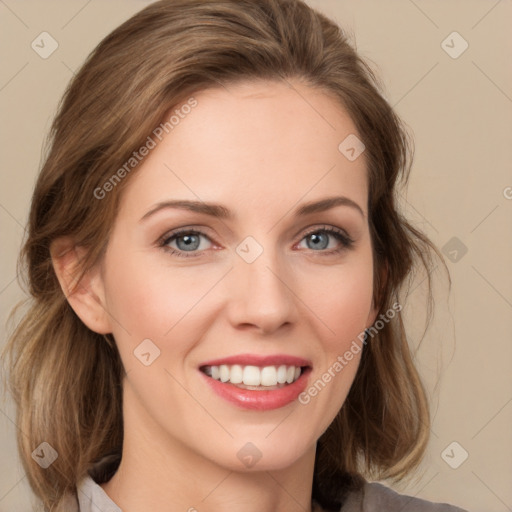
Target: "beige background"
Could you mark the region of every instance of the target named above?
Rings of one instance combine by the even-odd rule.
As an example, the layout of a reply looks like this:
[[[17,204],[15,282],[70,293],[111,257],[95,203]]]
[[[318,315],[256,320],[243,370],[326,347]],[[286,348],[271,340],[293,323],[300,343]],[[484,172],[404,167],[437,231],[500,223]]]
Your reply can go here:
[[[369,1],[310,0],[309,4],[325,12],[355,36],[358,50],[372,61],[386,88],[386,97],[413,131],[416,143],[416,156],[408,193],[402,195],[402,205],[415,224],[424,229],[440,248],[456,236],[457,254],[448,245],[447,260],[454,284],[449,297],[444,286],[438,286],[437,315],[416,355],[432,401],[433,424],[430,444],[423,466],[414,479],[395,488],[401,492],[436,501],[451,502],[472,511],[503,512],[512,510],[512,339],[512,187],[512,130],[511,1],[421,1],[417,0]],[[22,240],[32,188],[40,161],[42,143],[67,82],[95,45],[111,30],[149,2],[138,0],[114,1],[41,1],[0,0],[0,22],[3,35],[0,87],[2,155],[0,201],[1,248],[0,299],[3,324],[12,305],[23,296],[16,282],[16,255]],[[15,449],[15,427],[12,403],[0,404],[0,512],[14,512],[31,510],[29,489]],[[419,280],[406,311],[416,344],[420,331],[422,286]],[[47,60],[32,51],[31,42],[43,31],[49,32],[60,46]],[[470,46],[455,60],[446,53],[441,42],[456,30]],[[455,470],[440,456],[454,440],[461,446],[447,452],[452,464],[460,460],[464,449],[470,456]],[[447,38],[452,52],[461,49],[462,40]],[[468,249],[461,258],[461,243]],[[5,342],[4,328],[0,344]]]

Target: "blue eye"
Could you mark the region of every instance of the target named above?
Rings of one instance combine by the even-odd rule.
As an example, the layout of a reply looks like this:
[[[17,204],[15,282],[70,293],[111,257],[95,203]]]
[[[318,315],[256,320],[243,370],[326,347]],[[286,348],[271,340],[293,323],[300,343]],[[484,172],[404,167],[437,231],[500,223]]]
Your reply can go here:
[[[327,226],[321,228],[317,228],[305,234],[301,240],[306,240],[308,249],[326,256],[339,253],[352,247],[354,241],[343,231]],[[198,250],[201,245],[201,238],[211,241],[209,237],[203,232],[196,230],[185,228],[165,235],[160,241],[159,245],[162,249],[171,254],[180,257],[196,257],[201,256],[202,252],[207,249]],[[339,247],[329,248],[329,241],[333,238],[339,242]],[[174,241],[176,244],[176,248],[170,246]]]
[[[353,241],[350,237],[340,230],[329,227],[324,227],[320,229],[316,228],[316,229],[306,234],[303,239],[310,240],[313,244],[307,244],[309,248],[315,248],[315,252],[318,252],[316,248],[327,249],[329,244],[329,238],[335,238],[341,245],[340,247],[332,249],[329,251],[322,251],[328,254],[337,253],[349,248],[353,245]]]
[[[200,254],[187,254],[185,253],[197,251],[200,245],[200,238],[203,237],[209,240],[209,238],[204,233],[195,230],[183,229],[183,230],[174,232],[163,240],[161,244],[163,249],[174,255],[182,257],[194,257]],[[169,246],[170,243],[176,241],[177,250]]]

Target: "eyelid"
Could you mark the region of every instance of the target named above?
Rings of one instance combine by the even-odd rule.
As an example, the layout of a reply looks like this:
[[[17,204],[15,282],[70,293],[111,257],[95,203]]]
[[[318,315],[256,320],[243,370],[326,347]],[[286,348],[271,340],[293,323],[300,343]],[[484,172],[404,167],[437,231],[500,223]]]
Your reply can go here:
[[[305,237],[311,234],[315,233],[319,231],[336,232],[353,241],[351,236],[345,229],[337,227],[332,225],[324,224],[314,224],[310,229],[305,227],[305,231],[300,229],[296,236],[298,236],[303,232],[301,240]]]
[[[294,245],[298,244],[311,234],[322,232],[326,233],[330,236],[336,238],[342,247],[335,249],[315,251],[311,250],[313,254],[328,256],[337,253],[350,249],[354,245],[354,240],[345,229],[330,225],[324,224],[316,224],[300,230],[295,237],[301,235],[300,239]],[[213,244],[217,244],[208,233],[209,228],[202,226],[197,226],[191,225],[178,228],[168,231],[157,240],[156,245],[165,251],[185,257],[197,257],[208,250],[207,249],[200,251],[183,251],[167,246],[171,238],[176,239],[182,234],[192,234],[205,237]]]
[[[169,230],[164,233],[163,235],[158,238],[157,243],[164,242],[173,237],[175,237],[181,234],[195,233],[199,234],[208,238],[212,241],[208,233],[209,228],[203,226],[199,226],[189,225],[191,226],[186,226]]]

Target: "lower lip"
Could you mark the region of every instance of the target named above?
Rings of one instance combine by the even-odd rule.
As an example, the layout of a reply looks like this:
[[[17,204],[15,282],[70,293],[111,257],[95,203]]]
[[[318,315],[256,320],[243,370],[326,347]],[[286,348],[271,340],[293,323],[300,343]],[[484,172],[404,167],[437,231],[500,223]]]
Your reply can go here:
[[[311,368],[307,367],[296,381],[281,388],[272,390],[252,390],[242,389],[230,383],[224,383],[208,376],[199,370],[201,374],[214,392],[222,398],[230,402],[243,409],[258,410],[262,411],[280,408],[285,406],[297,399],[300,394],[306,387],[307,381]]]

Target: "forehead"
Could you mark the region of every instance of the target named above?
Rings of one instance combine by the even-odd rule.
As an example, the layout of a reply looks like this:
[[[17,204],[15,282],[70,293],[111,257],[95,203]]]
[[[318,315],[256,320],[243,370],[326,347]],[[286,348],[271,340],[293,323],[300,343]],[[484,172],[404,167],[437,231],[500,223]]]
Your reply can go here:
[[[259,81],[240,83],[204,90],[194,94],[195,108],[180,110],[180,105],[172,108],[168,115],[175,113],[175,123],[139,165],[126,190],[122,202],[124,206],[137,204],[142,208],[159,201],[173,198],[202,200],[231,204],[236,209],[255,208],[263,215],[281,207],[291,207],[301,200],[307,201],[341,192],[365,206],[367,192],[365,154],[351,162],[339,149],[340,142],[357,133],[354,123],[337,100],[324,92],[296,82],[271,82]]]

